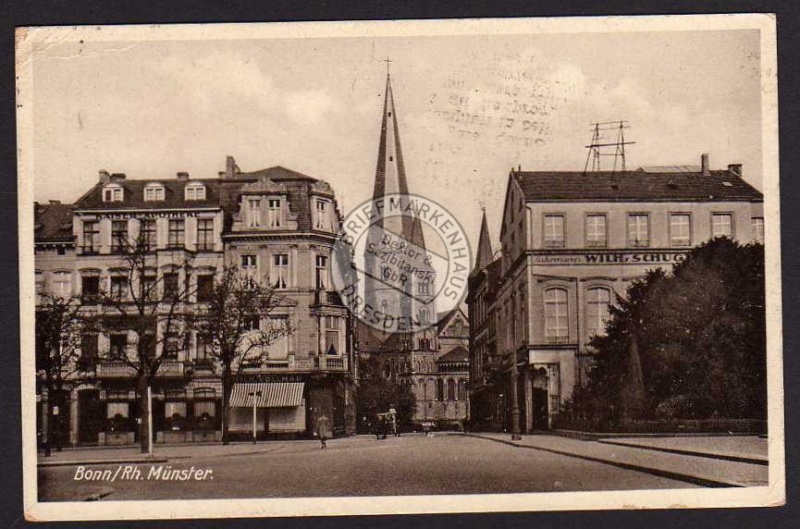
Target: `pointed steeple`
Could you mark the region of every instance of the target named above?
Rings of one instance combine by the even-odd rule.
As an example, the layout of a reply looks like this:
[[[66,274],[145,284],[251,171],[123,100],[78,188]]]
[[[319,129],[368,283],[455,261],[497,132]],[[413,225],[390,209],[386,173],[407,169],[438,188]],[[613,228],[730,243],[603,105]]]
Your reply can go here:
[[[396,113],[392,90],[390,75],[387,71],[385,94],[376,172],[372,199],[377,200],[387,195],[398,194],[407,195],[409,191],[405,172]],[[409,241],[412,233],[412,222],[410,217],[405,216],[385,219],[379,222],[380,227],[401,235]]]
[[[493,260],[493,252],[489,234],[488,225],[484,207],[483,213],[476,257],[476,263],[474,268],[472,274],[476,274],[481,270],[487,267]]]

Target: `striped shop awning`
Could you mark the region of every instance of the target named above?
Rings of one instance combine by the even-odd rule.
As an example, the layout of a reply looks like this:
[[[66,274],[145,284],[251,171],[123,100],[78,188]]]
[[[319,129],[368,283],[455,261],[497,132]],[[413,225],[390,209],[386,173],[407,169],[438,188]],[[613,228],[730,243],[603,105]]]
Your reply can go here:
[[[256,396],[256,407],[263,408],[292,407],[300,406],[302,403],[304,384],[303,382],[293,382],[289,383],[238,383],[234,385],[230,398],[230,407],[253,407],[253,398],[249,395],[254,392],[261,392],[261,396]]]

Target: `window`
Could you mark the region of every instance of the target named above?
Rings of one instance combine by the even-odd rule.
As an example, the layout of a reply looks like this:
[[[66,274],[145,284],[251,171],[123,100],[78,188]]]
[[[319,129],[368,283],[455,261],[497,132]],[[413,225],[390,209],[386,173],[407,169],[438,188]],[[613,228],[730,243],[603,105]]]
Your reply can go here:
[[[186,402],[166,401],[164,404],[164,418],[173,418],[177,416],[182,418],[186,418]]]
[[[340,340],[341,334],[341,318],[337,316],[325,316],[325,345],[324,349],[326,354],[333,355],[339,354],[342,348]]]
[[[127,352],[127,334],[120,333],[110,335],[110,344],[109,357],[113,360],[120,360],[126,358]]]
[[[179,297],[179,275],[176,273],[165,273],[163,276],[164,292],[164,301],[177,301]]]
[[[448,379],[447,382],[447,397],[449,401],[453,401],[456,400],[456,385],[454,380],[452,379]]]
[[[712,238],[723,237],[733,238],[733,223],[732,214],[728,213],[714,213],[712,216]]]
[[[284,360],[288,358],[289,350],[289,336],[284,332],[273,340],[269,347],[269,355],[270,359],[279,360]],[[284,316],[274,316],[270,318],[269,324],[271,330],[278,332],[286,331],[288,328],[288,318]]]
[[[606,215],[602,214],[592,214],[586,216],[586,243],[588,248],[605,248],[607,245],[607,222]]]
[[[145,187],[144,192],[144,201],[163,201],[165,198],[165,190],[163,186],[159,184],[150,184]]]
[[[437,382],[436,400],[440,401],[444,401],[444,380],[442,379],[438,379]]]
[[[213,250],[214,244],[213,231],[213,219],[198,219],[197,224],[197,250]]]
[[[178,356],[178,353],[181,348],[180,337],[175,333],[169,333],[164,340],[163,354],[162,355],[164,359],[176,360]]]
[[[100,239],[99,222],[95,221],[85,221],[83,224],[83,253],[95,253],[99,251],[100,243]]]
[[[610,290],[598,287],[596,288],[590,288],[587,293],[587,333],[589,338],[595,335],[601,335],[605,333],[605,326],[609,316],[609,307],[611,300]]]
[[[185,187],[185,201],[202,200],[206,200],[206,186],[199,184],[191,184]]]
[[[199,275],[197,278],[197,302],[208,302],[212,300],[214,288],[214,275]]]
[[[669,220],[670,242],[672,246],[691,246],[691,215],[684,213],[676,213],[674,214],[670,214]]]
[[[261,224],[260,220],[261,208],[261,199],[247,199],[247,209],[248,227],[259,227]]]
[[[215,413],[216,409],[215,402],[211,401],[194,401],[194,416],[197,418],[202,418],[205,416],[209,418],[215,417]],[[195,396],[197,399],[197,393],[195,390]]]
[[[98,333],[86,333],[81,338],[81,348],[80,361],[86,369],[92,369],[96,362],[98,355]]]
[[[123,190],[120,186],[115,184],[107,185],[103,190],[103,202],[123,202]]]
[[[553,288],[545,291],[544,295],[545,311],[545,337],[548,343],[566,343],[568,340],[568,319],[567,290],[559,288]]]
[[[72,280],[71,273],[67,272],[54,272],[53,277],[53,294],[58,297],[65,298],[69,298],[72,294]]]
[[[427,325],[429,322],[429,311],[426,309],[420,309],[419,312],[419,317],[420,325]]]
[[[126,299],[128,294],[128,282],[126,277],[111,277],[111,290],[110,294],[112,299],[119,301]]]
[[[254,270],[257,266],[257,256],[251,254],[241,255],[241,267],[245,270]]]
[[[317,255],[316,258],[316,288],[320,290],[324,290],[328,288],[328,260],[327,256]]]
[[[544,220],[544,244],[546,248],[564,248],[564,215],[545,215]]]
[[[168,246],[171,248],[180,248],[184,246],[185,238],[185,221],[181,219],[169,220],[168,229]]]
[[[140,281],[140,286],[141,290],[139,298],[141,300],[153,301],[156,296],[156,278],[153,276],[143,276]]]
[[[111,236],[111,248],[112,252],[117,252],[117,253],[125,251],[127,246],[128,230],[128,221],[123,220],[115,221],[112,221]]]
[[[245,331],[256,331],[260,329],[260,320],[258,316],[255,316],[246,318],[243,322],[243,326]]]
[[[129,414],[129,402],[117,402],[109,401],[107,404],[107,419],[113,419],[118,416],[124,419],[127,419]]]
[[[628,246],[633,247],[648,247],[650,243],[649,238],[649,216],[646,214],[637,213],[628,215]]]
[[[466,401],[466,380],[462,379],[458,381],[458,400],[461,401]]]
[[[268,202],[268,222],[270,228],[276,228],[281,226],[280,211],[280,199],[269,199]]]
[[[421,280],[419,281],[418,286],[418,293],[421,294],[425,295],[430,294],[430,279],[426,278],[427,279]]]
[[[97,302],[99,294],[99,276],[86,276],[82,278],[82,303],[87,304],[93,304]]]
[[[273,257],[273,263],[271,274],[272,282],[272,286],[277,289],[285,289],[288,285],[289,272],[288,268],[289,258],[288,254],[275,254]]]
[[[322,230],[328,230],[328,215],[327,208],[328,204],[325,200],[317,199],[316,202],[316,207],[315,228]]]
[[[211,354],[211,337],[203,333],[197,333],[196,354],[196,359],[200,361],[204,361],[209,359]]]
[[[153,219],[142,219],[140,226],[140,241],[146,251],[156,247],[156,221]]]
[[[753,217],[752,222],[753,238],[755,242],[763,244],[765,239],[764,224],[764,217]]]

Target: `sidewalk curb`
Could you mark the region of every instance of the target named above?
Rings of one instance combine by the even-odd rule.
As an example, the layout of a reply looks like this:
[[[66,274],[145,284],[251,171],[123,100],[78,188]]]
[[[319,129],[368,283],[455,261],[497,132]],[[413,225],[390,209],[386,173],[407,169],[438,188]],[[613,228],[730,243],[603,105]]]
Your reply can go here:
[[[498,439],[472,434],[462,434],[466,436],[500,443],[519,448],[523,448],[532,449],[609,465],[624,469],[637,471],[660,477],[671,479],[713,488],[728,487],[743,487],[747,485],[730,480],[723,479],[652,468],[640,465],[596,457],[577,454],[571,452],[547,448],[525,445],[513,441]]]
[[[637,448],[656,451],[708,458],[768,466],[769,463],[767,458],[762,458],[754,456],[750,456],[720,453],[712,453],[686,449],[677,448],[657,447],[641,444],[621,442],[611,439],[598,439],[596,442],[610,445]]]
[[[170,460],[166,458],[130,458],[126,459],[104,460],[93,460],[79,461],[75,460],[38,462],[37,465],[39,468],[48,467],[74,466],[87,465],[103,465],[128,464],[166,463]]]

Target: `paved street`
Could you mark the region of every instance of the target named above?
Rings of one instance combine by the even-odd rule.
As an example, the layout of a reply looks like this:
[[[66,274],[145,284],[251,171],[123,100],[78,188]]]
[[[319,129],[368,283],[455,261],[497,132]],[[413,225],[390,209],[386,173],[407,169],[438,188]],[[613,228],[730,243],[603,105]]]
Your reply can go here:
[[[96,493],[108,500],[178,499],[314,496],[482,493],[687,488],[695,486],[683,482],[562,455],[514,447],[488,440],[452,435],[423,436],[408,435],[379,441],[366,436],[330,441],[328,450],[320,450],[316,441],[304,441],[265,443],[246,449],[244,445],[214,448],[212,455],[204,455],[200,447],[192,448],[191,457],[173,458],[167,463],[123,465],[123,470],[136,468],[141,471],[141,479],[123,480],[120,475],[112,482],[109,477],[120,465],[86,465],[85,469],[109,471],[98,481],[75,481],[77,465],[39,468],[41,500],[77,500]],[[211,470],[204,480],[170,481],[147,479],[151,469],[163,466],[161,477],[169,470],[180,469]],[[225,448],[234,448],[229,455],[224,452]],[[171,447],[168,452],[176,453],[178,447]]]

